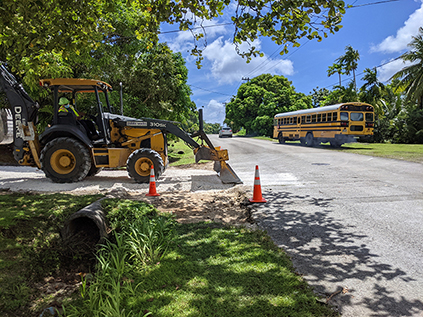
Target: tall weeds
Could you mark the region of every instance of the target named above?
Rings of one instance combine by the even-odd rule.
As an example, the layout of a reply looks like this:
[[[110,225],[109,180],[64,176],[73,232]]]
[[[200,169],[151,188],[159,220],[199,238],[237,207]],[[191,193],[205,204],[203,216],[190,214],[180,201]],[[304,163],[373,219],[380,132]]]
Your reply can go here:
[[[63,316],[72,317],[80,316],[105,317],[130,317],[147,316],[151,314],[133,310],[128,303],[129,299],[135,297],[137,289],[141,284],[133,285],[132,273],[147,265],[157,263],[163,256],[174,237],[174,224],[172,220],[166,217],[151,213],[151,208],[148,213],[138,208],[131,209],[126,206],[121,212],[114,210],[111,226],[115,228],[113,237],[100,248],[96,255],[97,261],[96,272],[91,282],[86,277],[82,276],[81,299],[77,302],[64,307]],[[126,218],[123,213],[127,214]]]

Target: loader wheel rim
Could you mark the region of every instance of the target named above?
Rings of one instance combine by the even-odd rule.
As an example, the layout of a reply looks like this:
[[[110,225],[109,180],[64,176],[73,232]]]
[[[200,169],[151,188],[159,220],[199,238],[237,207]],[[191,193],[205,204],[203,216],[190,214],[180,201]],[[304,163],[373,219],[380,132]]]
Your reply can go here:
[[[144,157],[137,160],[134,167],[137,174],[141,176],[146,176],[150,175],[151,169],[152,164],[153,166],[153,162],[149,159],[145,157]]]
[[[74,169],[76,165],[76,163],[75,165],[76,159],[74,155],[71,151],[65,149],[61,149],[56,151],[51,155],[50,162],[50,164],[52,168],[56,173],[64,175],[67,174],[71,173]]]

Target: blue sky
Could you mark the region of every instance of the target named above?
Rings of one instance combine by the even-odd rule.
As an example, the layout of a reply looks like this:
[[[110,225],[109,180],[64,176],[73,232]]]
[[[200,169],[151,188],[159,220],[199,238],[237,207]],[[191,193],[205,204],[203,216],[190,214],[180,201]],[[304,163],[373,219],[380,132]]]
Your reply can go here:
[[[201,69],[197,69],[194,58],[188,52],[193,46],[192,36],[190,32],[164,33],[160,38],[169,45],[172,50],[181,52],[185,59],[188,70],[188,82],[193,92],[191,98],[199,108],[204,108],[204,118],[206,122],[222,124],[225,117],[225,108],[224,103],[229,101],[243,82],[243,78],[252,78],[264,73],[284,76],[290,80],[296,91],[308,94],[318,87],[330,89],[339,82],[338,74],[328,77],[327,70],[337,58],[345,53],[345,47],[351,45],[360,55],[357,72],[357,87],[361,87],[364,69],[377,67],[379,81],[386,82],[397,71],[404,67],[402,60],[394,60],[409,49],[407,45],[418,32],[419,27],[423,27],[423,0],[355,0],[345,1],[354,7],[347,10],[342,22],[344,28],[320,42],[301,39],[299,48],[290,47],[288,54],[278,55],[282,48],[265,38],[260,38],[255,45],[259,45],[265,56],[254,58],[250,63],[236,54],[235,47],[230,41],[233,34],[233,26],[227,25],[207,28],[207,45],[203,52],[204,58]],[[225,15],[218,20],[204,23],[204,25],[224,24],[231,20]],[[162,32],[177,30],[177,26],[173,25],[167,26],[163,25]],[[344,75],[342,79],[345,86],[353,77]]]

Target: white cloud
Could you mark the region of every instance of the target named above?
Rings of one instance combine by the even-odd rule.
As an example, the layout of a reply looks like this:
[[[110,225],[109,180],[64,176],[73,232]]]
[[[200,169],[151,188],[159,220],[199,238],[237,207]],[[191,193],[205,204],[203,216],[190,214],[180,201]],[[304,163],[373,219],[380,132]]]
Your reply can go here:
[[[417,36],[419,28],[423,26],[423,1],[422,6],[409,16],[409,19],[405,22],[403,27],[398,30],[396,36],[390,36],[383,40],[383,41],[370,49],[374,52],[380,52],[389,53],[400,52],[406,49],[408,44],[412,41],[412,36]]]
[[[204,120],[208,123],[218,123],[222,124],[224,119],[225,119],[225,105],[222,103],[216,100],[212,99],[204,109]]]
[[[227,26],[211,21],[206,20],[201,23],[197,23],[194,28],[193,32],[189,31],[184,31],[178,32],[176,37],[171,39],[172,40],[167,40],[169,46],[173,51],[178,52],[184,52],[191,51],[194,47],[194,34],[205,33],[205,37],[201,39],[197,44],[200,48],[206,44],[207,42],[212,41],[218,36],[223,35],[228,33],[228,29]],[[165,40],[170,36],[166,36]]]
[[[272,59],[265,56],[262,58],[254,56],[248,64],[245,59],[238,55],[234,45],[228,40],[223,41],[223,37],[219,37],[205,49],[203,53],[204,57],[212,63],[211,68],[211,76],[218,80],[219,84],[231,84],[241,80],[244,75],[252,74],[248,76],[254,77],[264,73],[268,73],[282,75],[291,75],[294,73],[294,69],[292,61],[283,59]],[[248,51],[248,44],[245,43],[240,46],[240,51]],[[256,40],[253,44],[256,48],[261,49],[261,44],[260,40]]]
[[[378,80],[381,82],[386,82],[397,72],[407,66],[411,64],[410,62],[405,62],[401,59],[398,59],[384,65],[378,69]]]

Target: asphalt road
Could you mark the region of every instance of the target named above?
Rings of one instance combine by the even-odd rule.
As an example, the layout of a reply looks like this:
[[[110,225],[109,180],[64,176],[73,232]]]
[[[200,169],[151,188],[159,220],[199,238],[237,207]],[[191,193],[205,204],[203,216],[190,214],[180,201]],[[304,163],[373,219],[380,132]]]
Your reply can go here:
[[[231,139],[221,139],[211,136],[213,143],[229,150],[229,163],[246,185],[253,185],[255,164],[259,166],[262,194],[268,203],[254,205],[253,216],[261,228],[267,230],[272,239],[291,256],[296,269],[320,295],[330,298],[329,302],[337,307],[343,316],[423,316],[423,165],[416,163],[346,153],[331,150],[327,147],[311,148],[293,144],[280,144],[267,141],[235,137]]]

